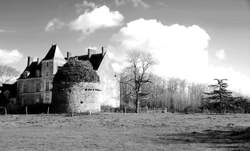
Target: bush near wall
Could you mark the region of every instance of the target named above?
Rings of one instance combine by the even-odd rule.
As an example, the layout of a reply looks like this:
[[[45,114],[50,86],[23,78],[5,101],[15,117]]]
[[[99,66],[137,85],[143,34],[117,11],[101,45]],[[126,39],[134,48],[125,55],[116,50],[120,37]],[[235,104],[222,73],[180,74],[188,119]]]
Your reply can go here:
[[[71,58],[63,67],[60,67],[57,73],[54,78],[54,83],[67,82],[73,83],[78,82],[98,82],[100,81],[99,76],[98,76],[96,71],[94,70],[90,62],[88,61],[81,61],[75,58]]]

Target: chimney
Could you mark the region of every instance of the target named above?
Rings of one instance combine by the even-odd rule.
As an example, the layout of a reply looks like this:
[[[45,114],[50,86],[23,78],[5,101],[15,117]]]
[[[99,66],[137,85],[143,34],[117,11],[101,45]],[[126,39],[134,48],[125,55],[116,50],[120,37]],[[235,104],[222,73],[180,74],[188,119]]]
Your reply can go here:
[[[28,56],[27,61],[27,66],[29,66],[31,62],[31,58],[32,57]]]
[[[38,57],[37,58],[37,63],[39,63],[39,61],[40,61]]]
[[[92,57],[91,56],[91,49],[88,48],[88,58]]]
[[[102,46],[101,48],[102,56],[104,56],[104,47]]]
[[[67,59],[68,61],[71,56],[71,53],[69,52],[67,52]]]

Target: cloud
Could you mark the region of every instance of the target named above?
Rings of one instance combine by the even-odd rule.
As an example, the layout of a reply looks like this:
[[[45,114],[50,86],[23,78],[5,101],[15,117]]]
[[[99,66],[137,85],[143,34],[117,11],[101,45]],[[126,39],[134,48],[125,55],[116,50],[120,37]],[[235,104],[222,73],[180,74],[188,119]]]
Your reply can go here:
[[[224,60],[226,58],[226,54],[224,50],[222,49],[217,51],[216,50],[215,56],[220,60]]]
[[[218,78],[223,79],[225,78],[228,79],[229,89],[233,90],[234,91],[238,92],[245,95],[250,96],[250,88],[248,84],[246,83],[250,83],[250,78],[245,75],[242,73],[238,71],[237,71],[231,67],[213,66],[209,66],[208,71],[209,71],[210,83],[214,83],[216,82],[211,80],[214,78]]]
[[[145,8],[149,8],[151,6],[142,0],[115,0],[115,4],[118,6],[120,6],[128,3],[132,3],[134,7],[138,7],[141,6]]]
[[[2,29],[0,29],[0,33],[6,32],[6,30]]]
[[[18,50],[14,49],[15,50],[10,50],[0,49],[0,64],[3,65],[7,65],[15,63],[19,61],[20,61],[23,56]]]
[[[114,35],[112,39],[112,45],[108,48],[112,52],[113,58],[120,58],[118,59],[113,59],[112,66],[113,70],[119,72],[126,65],[126,52],[133,50],[141,50],[152,53],[153,57],[157,60],[158,64],[152,69],[153,73],[167,79],[170,77],[177,77],[183,79],[185,79],[190,82],[203,83],[213,83],[213,78],[228,78],[230,84],[233,84],[229,87],[236,91],[240,89],[242,93],[250,95],[250,87],[244,83],[250,82],[249,78],[243,74],[229,67],[219,67],[210,65],[208,61],[208,48],[210,37],[206,30],[197,25],[185,26],[177,24],[171,25],[163,25],[160,21],[154,20],[137,19],[128,23],[125,27],[121,28],[119,32]]]
[[[56,18],[55,18],[51,20],[50,20],[46,26],[45,29],[46,32],[53,31],[59,29],[61,29],[65,24],[65,23]]]
[[[7,33],[14,32],[16,31],[10,30],[0,29],[0,33]]]
[[[80,13],[84,11],[90,11],[88,10],[93,9],[97,7],[97,6],[94,2],[90,2],[86,0],[83,1],[83,2],[79,4],[78,2],[75,6],[76,7],[76,11],[79,13]]]
[[[115,11],[110,11],[110,9],[106,6],[105,5],[97,8],[96,8],[89,12],[88,11],[82,14],[76,19],[70,23],[70,26],[72,30],[81,31],[83,35],[87,35],[92,33],[99,29],[113,27],[121,25],[124,18],[122,14],[119,13],[121,12]]]
[[[170,26],[164,25],[160,22],[156,20],[151,20],[139,19],[128,23],[127,26],[122,28],[113,38],[120,45],[120,49],[124,48],[126,52],[126,50],[141,50],[150,52],[159,62],[155,70],[156,73],[164,77],[175,76],[182,78],[201,79],[200,74],[193,74],[204,70],[204,66],[208,66],[207,50],[208,42],[210,38],[206,31],[196,25],[190,26],[188,27],[176,24]]]

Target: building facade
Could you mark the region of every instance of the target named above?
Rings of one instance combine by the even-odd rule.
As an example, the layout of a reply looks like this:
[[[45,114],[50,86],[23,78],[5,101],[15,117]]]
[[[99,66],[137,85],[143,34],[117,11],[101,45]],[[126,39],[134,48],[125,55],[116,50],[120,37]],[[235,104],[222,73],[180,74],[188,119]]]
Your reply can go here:
[[[17,104],[22,106],[38,104],[51,104],[52,102],[53,79],[58,70],[58,68],[64,65],[71,56],[68,52],[66,58],[63,56],[61,51],[57,45],[52,45],[45,57],[41,60],[40,62],[38,58],[36,61],[31,60],[31,57],[28,57],[27,66],[23,72],[17,80]],[[84,61],[88,61],[92,64],[93,69],[97,71],[100,65],[105,54],[103,48],[102,49],[101,53],[97,53],[93,50],[89,49],[87,55],[77,56],[73,57]]]
[[[17,104],[22,105],[43,104],[50,104],[52,99],[52,88],[53,88],[52,84],[54,75],[57,71],[58,66],[62,66],[66,61],[57,45],[52,45],[52,46],[45,57],[39,62],[39,58],[35,61],[31,61],[31,57],[28,57],[27,66],[17,81]]]

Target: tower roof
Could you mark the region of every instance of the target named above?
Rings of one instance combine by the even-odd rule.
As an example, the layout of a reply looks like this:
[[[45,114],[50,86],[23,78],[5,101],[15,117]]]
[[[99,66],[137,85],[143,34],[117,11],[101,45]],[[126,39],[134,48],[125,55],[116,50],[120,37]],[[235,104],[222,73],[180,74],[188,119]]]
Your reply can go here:
[[[64,57],[59,47],[55,44],[53,44],[46,55],[43,60],[59,59],[63,59],[64,61]]]

